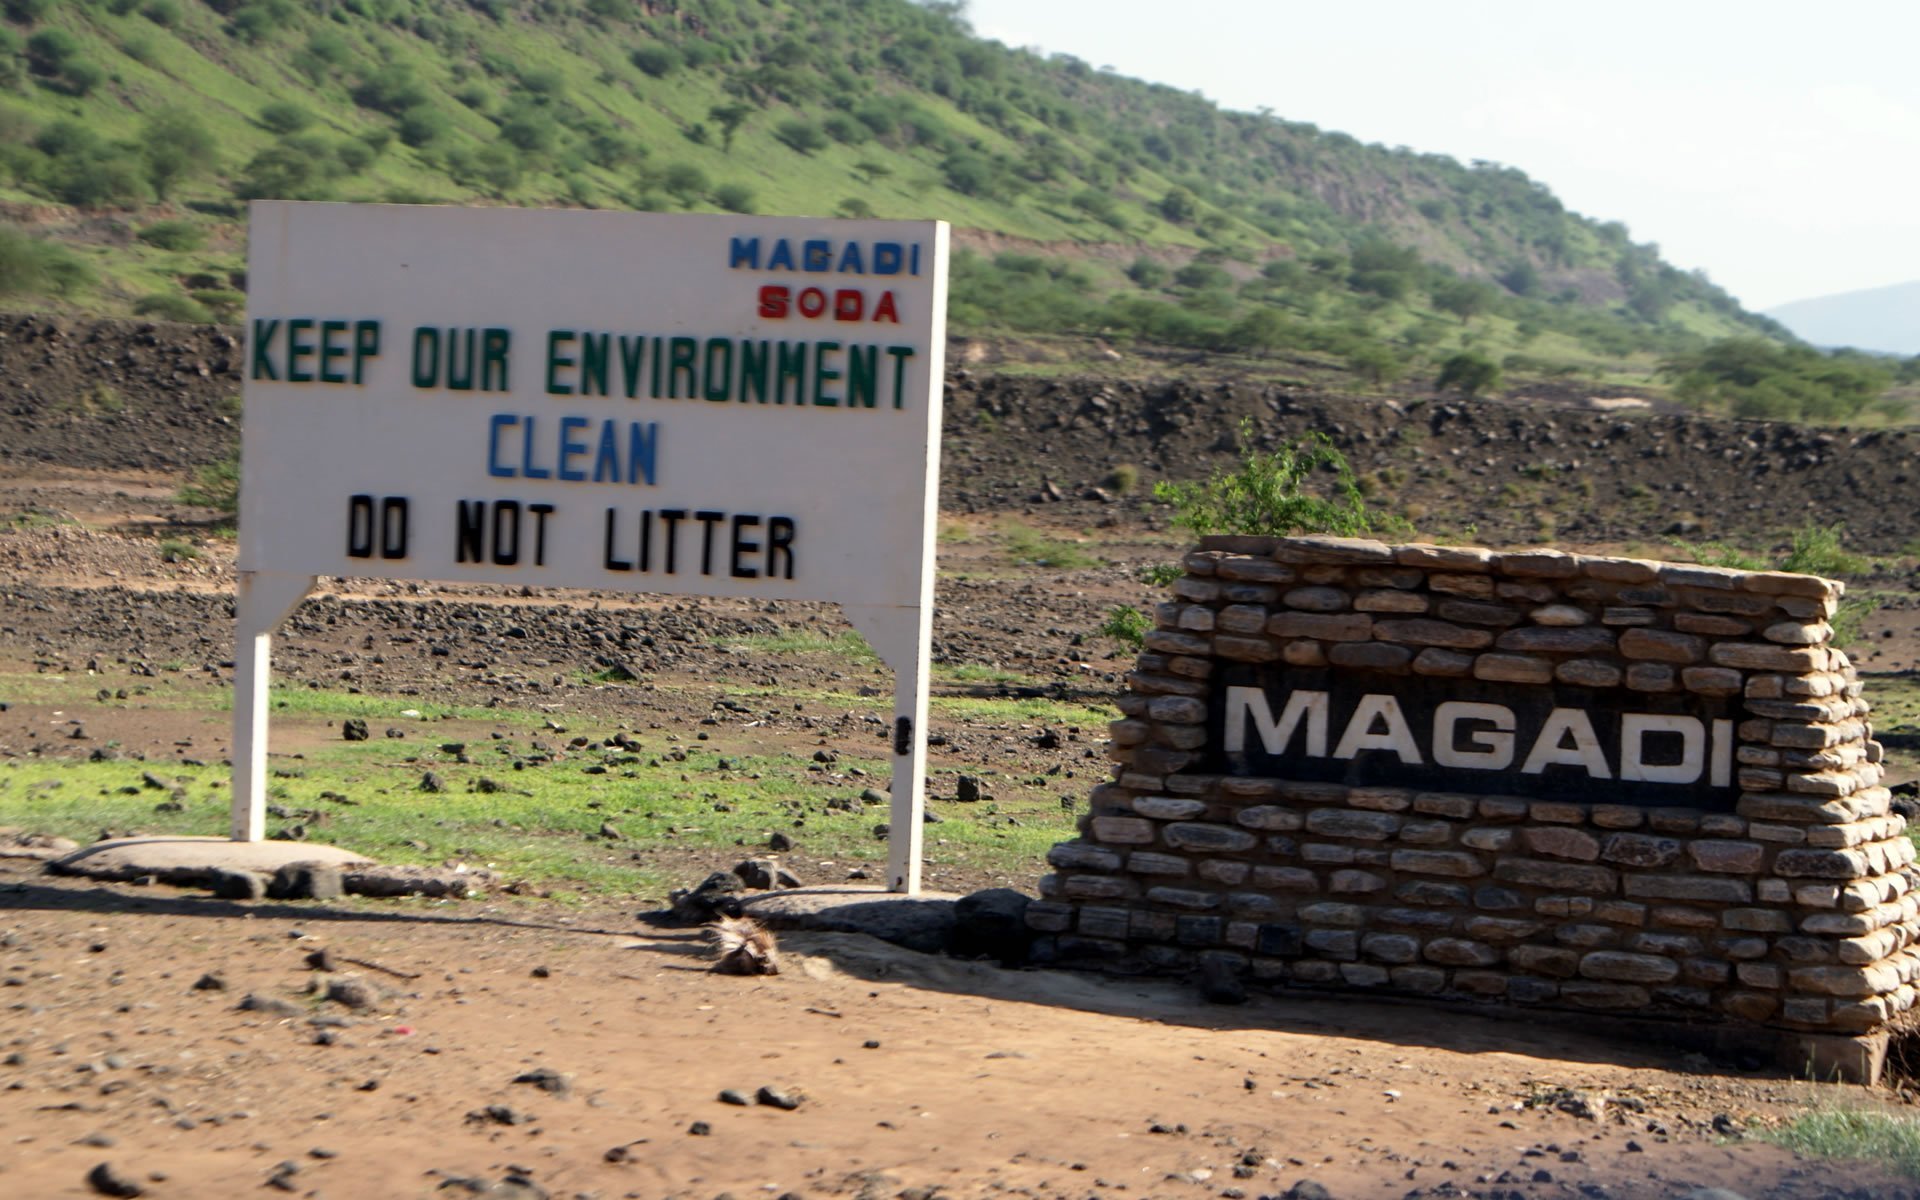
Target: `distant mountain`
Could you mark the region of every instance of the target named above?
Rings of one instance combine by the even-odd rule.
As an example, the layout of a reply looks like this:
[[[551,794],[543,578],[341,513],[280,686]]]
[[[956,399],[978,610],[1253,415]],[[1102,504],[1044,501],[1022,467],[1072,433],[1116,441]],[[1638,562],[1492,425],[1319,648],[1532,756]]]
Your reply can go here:
[[[1920,280],[1899,284],[1795,301],[1770,309],[1766,313],[1804,340],[1822,347],[1846,347],[1909,356],[1920,354]]]

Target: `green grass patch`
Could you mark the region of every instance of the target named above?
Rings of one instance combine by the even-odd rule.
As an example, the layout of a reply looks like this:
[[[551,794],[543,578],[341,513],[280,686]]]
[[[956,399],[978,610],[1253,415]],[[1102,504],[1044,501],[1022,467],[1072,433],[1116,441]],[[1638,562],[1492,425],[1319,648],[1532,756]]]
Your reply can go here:
[[[720,644],[727,647],[746,649],[762,653],[785,655],[826,654],[842,656],[856,663],[877,664],[881,659],[858,631],[846,631],[832,636],[809,632],[792,632],[776,635],[759,635],[725,639]]]
[[[1001,528],[1000,537],[1004,555],[1012,564],[1034,566],[1056,570],[1079,570],[1107,565],[1104,560],[1090,553],[1078,542],[1052,537],[1021,523],[1012,522]]]
[[[315,689],[287,688],[272,692],[275,714],[306,720],[358,717],[407,729],[408,737],[329,742],[303,755],[274,757],[269,781],[270,831],[304,825],[307,837],[399,864],[461,863],[547,886],[607,894],[657,894],[687,873],[674,850],[729,853],[783,830],[802,845],[798,863],[827,861],[840,867],[884,861],[887,843],[874,829],[889,819],[886,806],[860,803],[863,788],[886,788],[887,760],[845,755],[826,773],[800,755],[733,753],[724,727],[710,743],[652,734],[628,743],[571,744],[575,735],[530,726],[543,715]],[[86,841],[103,832],[223,836],[229,826],[230,772],[225,766],[165,762],[16,759],[0,765],[0,822]],[[1003,872],[1030,871],[1051,844],[1072,835],[1071,798],[1085,786],[1064,776],[1010,777],[987,772],[991,802],[936,805],[943,819],[927,828],[927,856],[933,864]],[[1115,714],[1101,707],[1044,699],[940,698],[934,702],[935,720],[964,716],[1001,725],[1048,725],[1095,732]],[[42,703],[92,702],[97,680],[76,676],[14,675],[0,694]],[[232,705],[230,690],[141,697],[138,702],[202,707],[211,722]],[[765,694],[884,712],[887,700],[838,692],[806,694],[768,690]],[[439,720],[485,722],[497,737],[430,725]],[[604,823],[622,836],[602,837]],[[437,791],[422,787],[431,772]]]
[[[1871,1162],[1911,1178],[1920,1178],[1920,1120],[1886,1113],[1854,1110],[1825,1109],[1805,1114],[1783,1127],[1758,1133],[1761,1138],[1803,1155]]]

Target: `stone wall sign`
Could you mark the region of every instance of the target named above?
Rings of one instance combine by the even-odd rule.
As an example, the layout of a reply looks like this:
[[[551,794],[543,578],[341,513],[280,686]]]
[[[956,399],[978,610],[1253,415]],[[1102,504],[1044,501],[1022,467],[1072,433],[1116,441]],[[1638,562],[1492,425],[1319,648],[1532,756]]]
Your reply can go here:
[[[1210,538],[1188,556],[1131,675],[1111,737],[1115,779],[1097,788],[1077,839],[1057,846],[1030,919],[1044,958],[1120,969],[1233,971],[1252,980],[1668,1018],[1794,1037],[1880,1035],[1914,1004],[1920,965],[1913,847],[1890,805],[1860,683],[1828,625],[1844,586],[1826,579],[1534,550],[1513,552],[1329,538]]]

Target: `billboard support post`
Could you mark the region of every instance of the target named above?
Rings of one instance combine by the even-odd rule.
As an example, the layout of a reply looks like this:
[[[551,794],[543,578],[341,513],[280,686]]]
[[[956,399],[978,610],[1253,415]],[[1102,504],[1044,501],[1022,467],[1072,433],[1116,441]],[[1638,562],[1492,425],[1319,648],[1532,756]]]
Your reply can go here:
[[[231,784],[231,841],[256,842],[264,839],[272,633],[318,580],[314,577],[241,570],[236,583],[236,633],[235,644],[233,774]]]

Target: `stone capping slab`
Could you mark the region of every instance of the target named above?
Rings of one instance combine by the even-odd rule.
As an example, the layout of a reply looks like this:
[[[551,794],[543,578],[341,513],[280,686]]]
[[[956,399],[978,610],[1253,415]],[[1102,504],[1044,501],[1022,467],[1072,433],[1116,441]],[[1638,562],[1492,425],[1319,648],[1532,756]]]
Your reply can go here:
[[[1518,576],[1586,577],[1614,582],[1655,582],[1671,586],[1700,586],[1768,595],[1839,599],[1845,593],[1845,582],[1811,575],[1767,570],[1753,571],[1637,559],[1578,555],[1550,549],[1495,551],[1479,548],[1418,543],[1393,545],[1369,539],[1340,537],[1265,537],[1242,535],[1207,535],[1199,538],[1199,551],[1260,558],[1291,564],[1345,564],[1388,563],[1453,571],[1477,571]]]
[[[1226,968],[1256,983],[1594,1013],[1841,1039],[1880,1036],[1920,1000],[1920,866],[1885,787],[1862,685],[1827,624],[1845,585],[1815,576],[1523,549],[1388,543],[1359,537],[1203,537],[1159,606],[1112,731],[1113,779],[1095,789],[1078,838],[1056,846],[1029,919],[1039,960],[1166,973]],[[1364,671],[1370,692],[1392,693],[1413,678],[1508,681],[1517,690],[1560,684],[1644,695],[1694,694],[1724,706],[1734,725],[1732,802],[1673,807],[1508,794],[1493,774],[1484,793],[1447,785],[1382,787],[1225,773],[1209,742],[1223,663],[1281,678],[1292,669]]]

